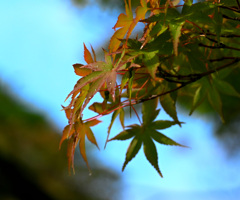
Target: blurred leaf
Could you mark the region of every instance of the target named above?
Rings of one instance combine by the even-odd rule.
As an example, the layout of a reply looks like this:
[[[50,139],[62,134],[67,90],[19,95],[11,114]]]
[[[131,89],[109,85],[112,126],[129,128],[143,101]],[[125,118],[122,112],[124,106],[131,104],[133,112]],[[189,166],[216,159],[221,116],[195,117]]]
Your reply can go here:
[[[181,125],[178,119],[177,114],[175,103],[175,102],[172,98],[170,94],[167,94],[160,97],[160,102],[163,108],[168,115],[181,126]]]
[[[221,117],[221,119],[224,123],[224,119],[222,111],[222,102],[220,96],[218,92],[214,86],[213,86],[208,89],[210,89],[208,93],[208,99],[212,107],[218,112]]]

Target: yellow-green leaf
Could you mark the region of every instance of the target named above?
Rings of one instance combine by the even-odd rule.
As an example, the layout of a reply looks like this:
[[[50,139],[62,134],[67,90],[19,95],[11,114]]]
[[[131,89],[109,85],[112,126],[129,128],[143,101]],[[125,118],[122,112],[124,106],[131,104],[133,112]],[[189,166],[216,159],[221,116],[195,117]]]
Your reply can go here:
[[[174,121],[178,122],[179,126],[181,126],[181,124],[178,119],[177,114],[175,103],[175,102],[172,98],[170,94],[165,94],[167,95],[160,96],[160,102],[163,108],[168,115],[172,118],[173,118]]]
[[[128,163],[129,162],[134,158],[140,149],[142,144],[142,141],[140,137],[139,136],[135,136],[131,142],[128,148],[126,155],[125,161],[122,168],[122,170],[123,172],[125,168]]]
[[[144,137],[143,141],[143,145],[144,153],[147,159],[153,166],[157,171],[162,178],[163,176],[159,168],[158,163],[158,157],[156,147],[154,143],[151,138],[146,136],[147,137]]]

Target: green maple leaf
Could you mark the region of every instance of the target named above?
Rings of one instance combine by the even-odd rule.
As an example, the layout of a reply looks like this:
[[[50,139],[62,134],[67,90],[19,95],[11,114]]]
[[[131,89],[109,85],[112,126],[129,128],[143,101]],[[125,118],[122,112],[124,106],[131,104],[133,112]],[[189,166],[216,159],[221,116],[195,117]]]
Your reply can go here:
[[[127,149],[125,161],[123,165],[122,170],[123,171],[127,165],[137,154],[142,146],[144,151],[145,156],[149,162],[156,170],[161,177],[163,177],[158,164],[158,156],[156,148],[154,141],[155,141],[161,144],[168,145],[173,145],[186,147],[182,145],[169,138],[163,134],[157,131],[157,130],[169,128],[174,125],[181,123],[176,121],[160,120],[154,121],[156,118],[159,112],[157,109],[158,99],[156,98],[151,100],[144,102],[142,106],[142,118],[143,122],[141,125],[135,124],[130,126],[125,130],[121,132],[117,135],[108,141],[119,140],[127,140],[133,138],[129,145],[128,149]]]

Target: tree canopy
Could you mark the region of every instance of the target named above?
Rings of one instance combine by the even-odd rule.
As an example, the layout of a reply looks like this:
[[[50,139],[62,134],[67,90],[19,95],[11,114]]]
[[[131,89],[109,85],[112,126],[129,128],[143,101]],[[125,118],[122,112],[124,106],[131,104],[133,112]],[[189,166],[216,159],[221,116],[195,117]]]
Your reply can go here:
[[[99,117],[106,115],[112,115],[109,127],[106,131],[107,135],[106,144],[111,141],[131,139],[122,169],[136,156],[142,146],[147,159],[162,177],[162,174],[158,165],[158,155],[155,143],[185,147],[158,131],[177,125],[181,127],[183,123],[178,117],[176,106],[177,100],[185,99],[190,102],[189,111],[189,116],[203,103],[207,102],[219,115],[222,121],[225,121],[223,110],[225,103],[222,99],[226,96],[233,96],[227,98],[239,98],[240,94],[229,80],[232,75],[239,72],[240,50],[240,5],[239,0],[212,0],[194,3],[190,0],[185,0],[182,5],[176,5],[175,1],[165,0],[139,0],[134,13],[130,0],[124,0],[125,6],[125,13],[120,14],[114,28],[115,32],[110,39],[108,49],[103,49],[105,57],[104,61],[97,60],[95,51],[92,46],[88,48],[84,45],[84,57],[86,64],[73,64],[75,72],[80,78],[67,97],[70,101],[69,105],[63,108],[69,121],[64,130],[60,146],[64,140],[68,139],[68,156],[69,168],[73,167],[73,159],[76,146],[79,144],[81,154],[89,168],[85,147],[86,138],[99,148],[91,127],[100,123]],[[118,117],[124,130],[112,138],[109,137],[112,125]],[[126,111],[136,115],[139,123],[126,126],[124,122]],[[132,38],[131,34],[138,23],[145,24],[140,37]],[[172,120],[156,120],[161,108],[170,116]],[[98,114],[88,119],[84,118],[84,111],[87,107]],[[98,92],[102,98],[102,102],[95,102],[89,106],[90,101]],[[142,106],[141,116],[135,108],[138,103]]]

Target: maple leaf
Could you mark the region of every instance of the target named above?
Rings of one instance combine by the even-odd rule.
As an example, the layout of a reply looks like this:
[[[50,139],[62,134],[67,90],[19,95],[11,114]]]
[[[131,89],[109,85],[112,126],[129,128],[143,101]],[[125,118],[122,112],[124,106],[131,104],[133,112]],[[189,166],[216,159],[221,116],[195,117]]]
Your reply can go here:
[[[145,18],[145,15],[148,9],[147,6],[147,1],[145,0],[141,0],[140,3],[141,5],[136,8],[136,16],[134,19],[133,16],[131,5],[131,0],[128,0],[128,4],[126,0],[124,0],[125,2],[125,10],[126,14],[122,13],[120,14],[116,23],[114,27],[112,28],[116,31],[115,32],[111,38],[110,40],[109,49],[110,52],[116,52],[116,51],[119,47],[121,43],[121,40],[119,39],[123,39],[126,34],[126,40],[129,38],[134,28],[140,20]],[[115,29],[120,28],[117,30]]]
[[[69,139],[68,142],[67,152],[68,162],[69,172],[71,167],[72,168],[74,173],[74,158],[75,148],[79,142],[79,146],[80,152],[90,172],[90,169],[87,158],[86,154],[85,143],[85,137],[99,149],[99,148],[94,135],[90,127],[94,126],[101,122],[101,121],[95,119],[91,121],[88,121],[84,123],[80,120],[77,122],[75,122],[73,126],[67,125],[64,130],[62,138],[60,142],[60,148],[62,143],[65,139]]]
[[[70,107],[74,106],[74,100],[78,93],[80,93],[82,88],[88,85],[88,90],[86,96],[85,94],[84,102],[80,102],[82,103],[81,108],[79,114],[80,117],[82,113],[82,112],[87,105],[90,101],[93,96],[98,92],[99,92],[103,85],[106,83],[106,87],[110,94],[114,102],[115,100],[115,92],[116,80],[117,72],[122,65],[120,63],[125,53],[125,50],[123,50],[121,55],[119,59],[114,62],[113,61],[112,57],[107,53],[109,52],[104,51],[105,55],[105,62],[103,61],[93,61],[96,59],[92,59],[90,52],[87,49],[84,44],[84,56],[85,60],[88,64],[87,65],[75,64],[74,66],[75,70],[77,73],[77,75],[86,75],[81,78],[78,81],[74,87],[74,88],[69,94],[66,99],[67,100],[72,94],[72,99],[73,99],[68,107]]]
[[[114,137],[108,141],[117,140],[127,140],[133,138],[127,150],[126,155],[125,161],[123,165],[122,170],[124,170],[126,166],[137,154],[142,146],[144,151],[145,156],[147,159],[156,170],[161,177],[163,176],[158,165],[158,156],[155,144],[154,144],[153,140],[161,144],[168,145],[174,145],[184,147],[186,147],[174,141],[156,130],[164,129],[168,128],[179,123],[175,121],[161,120],[154,121],[158,115],[159,111],[160,110],[156,110],[158,102],[157,98],[144,102],[142,106],[142,118],[143,122],[140,126],[136,124],[128,126],[129,129],[124,130]]]

